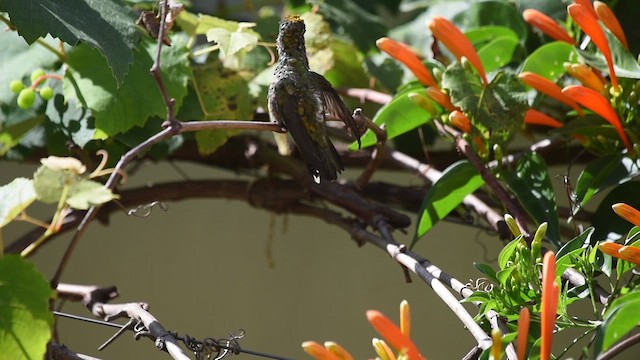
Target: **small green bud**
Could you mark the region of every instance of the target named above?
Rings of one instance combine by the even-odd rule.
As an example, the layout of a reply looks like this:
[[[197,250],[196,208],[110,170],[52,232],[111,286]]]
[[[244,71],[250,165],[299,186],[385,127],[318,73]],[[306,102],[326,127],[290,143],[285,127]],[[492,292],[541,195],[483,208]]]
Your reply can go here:
[[[434,79],[438,83],[440,83],[442,79],[443,73],[443,72],[440,68],[436,67],[435,66],[432,70],[432,72]]]
[[[39,68],[33,71],[30,77],[32,83],[34,82],[40,77],[46,74],[44,70]]]
[[[30,88],[24,88],[19,94],[17,99],[17,103],[20,108],[24,109],[28,109],[32,107],[34,103],[36,96],[34,90]]]
[[[473,72],[474,67],[473,66],[467,58],[463,56],[464,57],[461,57],[460,61],[464,69],[467,71]]]
[[[513,217],[509,214],[504,214],[504,219],[508,227],[514,236],[515,237],[521,236],[521,232],[519,227],[517,223]]]
[[[493,147],[494,156],[496,161],[500,164],[502,163],[503,157],[504,155],[501,146],[498,144],[494,144]]]
[[[51,87],[47,86],[46,86],[39,90],[40,95],[43,100],[49,100],[53,97],[54,93],[53,89]]]

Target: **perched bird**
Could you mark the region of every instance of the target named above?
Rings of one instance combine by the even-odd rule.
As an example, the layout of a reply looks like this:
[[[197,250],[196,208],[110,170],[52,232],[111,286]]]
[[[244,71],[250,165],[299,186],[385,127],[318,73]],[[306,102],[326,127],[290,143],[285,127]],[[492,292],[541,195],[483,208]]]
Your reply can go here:
[[[293,138],[302,158],[309,166],[315,181],[319,183],[320,179],[333,180],[337,179],[337,173],[345,169],[339,155],[328,137],[325,123],[326,119],[340,119],[345,123],[360,144],[360,134],[349,110],[330,83],[320,74],[310,71],[304,42],[305,24],[299,16],[287,16],[280,24],[277,45],[279,60],[275,70],[274,79],[268,90],[268,108],[271,120],[284,125]]]

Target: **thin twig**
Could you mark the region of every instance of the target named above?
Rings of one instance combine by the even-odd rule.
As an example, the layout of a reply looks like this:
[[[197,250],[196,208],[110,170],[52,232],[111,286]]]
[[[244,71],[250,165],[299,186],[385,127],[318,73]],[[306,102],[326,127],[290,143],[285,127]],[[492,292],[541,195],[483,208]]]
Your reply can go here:
[[[376,147],[371,154],[371,159],[361,174],[356,181],[356,189],[363,189],[368,183],[376,170],[378,169],[385,157],[385,153],[387,137],[387,134],[383,127],[376,124],[363,114],[361,109],[358,108],[354,111],[353,116],[357,123],[364,123],[368,129],[374,132],[377,140],[376,143]]]
[[[617,343],[600,355],[597,359],[600,360],[606,360],[613,359],[617,355],[637,344],[640,343],[640,333],[637,333]]]
[[[347,88],[349,89],[340,90],[340,93],[347,96],[357,98],[363,103],[366,101],[368,101],[380,104],[385,104],[391,101],[392,97],[391,95],[379,92],[374,90],[369,89],[351,88]]]

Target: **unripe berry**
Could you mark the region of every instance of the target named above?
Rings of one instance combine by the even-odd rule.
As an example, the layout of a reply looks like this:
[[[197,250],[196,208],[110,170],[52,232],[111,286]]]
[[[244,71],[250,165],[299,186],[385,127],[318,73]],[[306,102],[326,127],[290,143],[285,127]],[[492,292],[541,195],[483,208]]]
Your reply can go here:
[[[24,109],[28,109],[32,107],[34,103],[36,96],[34,90],[30,88],[24,88],[19,94],[17,99],[17,103],[20,108]]]
[[[45,71],[44,70],[39,68],[33,71],[30,77],[32,83],[36,81],[37,79],[43,75],[45,75]]]
[[[22,81],[18,80],[14,80],[10,82],[10,88],[13,93],[18,94],[25,88],[25,86]]]
[[[43,100],[49,100],[53,97],[54,93],[53,89],[51,87],[47,86],[46,86],[41,89],[40,90],[40,95]]]

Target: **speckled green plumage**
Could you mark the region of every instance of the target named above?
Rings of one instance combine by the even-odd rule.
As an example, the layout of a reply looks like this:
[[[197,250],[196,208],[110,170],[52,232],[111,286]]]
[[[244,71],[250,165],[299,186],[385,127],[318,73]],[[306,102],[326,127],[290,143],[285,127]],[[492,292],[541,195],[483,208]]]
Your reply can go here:
[[[334,113],[346,123],[358,138],[357,130],[348,110],[335,91],[322,76],[309,70],[304,40],[305,26],[303,20],[296,16],[289,16],[280,23],[279,34],[277,41],[277,48],[279,56],[279,61],[274,74],[274,79],[269,89],[268,98],[269,112],[272,120],[284,124],[296,143],[301,156],[309,165],[316,180],[320,179],[335,180],[338,172],[344,169],[339,156],[326,133],[325,117],[329,113]]]

